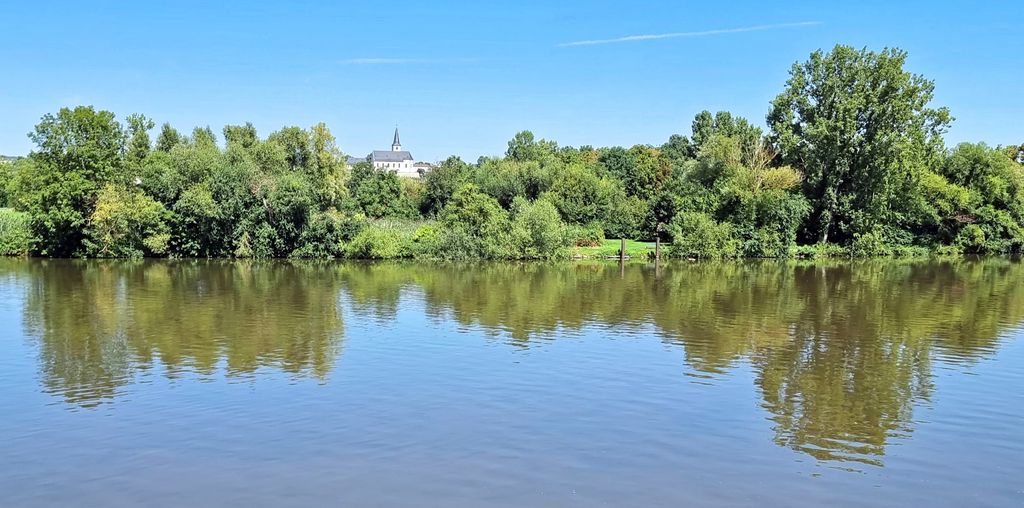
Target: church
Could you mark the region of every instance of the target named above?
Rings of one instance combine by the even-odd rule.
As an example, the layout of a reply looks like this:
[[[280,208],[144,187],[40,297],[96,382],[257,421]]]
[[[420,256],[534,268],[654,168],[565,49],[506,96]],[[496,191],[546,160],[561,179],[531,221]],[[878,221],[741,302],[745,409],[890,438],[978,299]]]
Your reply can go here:
[[[402,150],[398,128],[396,127],[394,134],[391,150],[374,150],[365,158],[350,157],[348,161],[349,166],[368,160],[376,168],[396,172],[399,176],[415,178],[419,178],[432,166],[424,162],[416,162],[409,151]]]

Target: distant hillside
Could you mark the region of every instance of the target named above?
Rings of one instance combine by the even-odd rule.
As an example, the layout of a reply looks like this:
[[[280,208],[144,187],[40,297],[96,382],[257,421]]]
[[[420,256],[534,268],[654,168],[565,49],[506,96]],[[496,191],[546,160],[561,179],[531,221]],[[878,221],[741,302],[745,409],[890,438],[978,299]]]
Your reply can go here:
[[[12,156],[0,155],[0,163],[12,163],[22,158],[21,156]]]

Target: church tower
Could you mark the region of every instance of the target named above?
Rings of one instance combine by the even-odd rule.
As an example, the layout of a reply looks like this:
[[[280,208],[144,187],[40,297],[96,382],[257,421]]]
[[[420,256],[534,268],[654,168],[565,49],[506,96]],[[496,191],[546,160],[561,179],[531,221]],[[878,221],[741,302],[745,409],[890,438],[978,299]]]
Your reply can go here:
[[[395,152],[401,151],[401,147],[398,128],[396,127],[394,134],[393,142],[392,147],[392,151]]]

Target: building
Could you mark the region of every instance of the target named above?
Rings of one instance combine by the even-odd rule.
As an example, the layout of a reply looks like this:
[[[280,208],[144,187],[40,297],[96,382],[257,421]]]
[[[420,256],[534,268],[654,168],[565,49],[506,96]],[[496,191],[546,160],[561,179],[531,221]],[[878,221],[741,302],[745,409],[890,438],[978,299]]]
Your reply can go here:
[[[396,127],[394,134],[391,150],[374,150],[365,158],[350,157],[348,161],[349,166],[365,161],[371,162],[375,168],[396,172],[399,176],[417,178],[421,177],[432,166],[428,163],[422,162],[416,162],[409,151],[402,150],[398,128]]]

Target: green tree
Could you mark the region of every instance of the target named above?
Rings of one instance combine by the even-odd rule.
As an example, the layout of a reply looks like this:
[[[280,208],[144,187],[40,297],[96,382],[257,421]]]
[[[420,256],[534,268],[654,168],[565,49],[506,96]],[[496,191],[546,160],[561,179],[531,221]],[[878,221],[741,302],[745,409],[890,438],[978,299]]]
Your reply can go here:
[[[401,181],[395,172],[374,167],[368,162],[361,162],[353,166],[351,178],[348,182],[350,193],[360,210],[368,217],[374,218],[391,217],[409,217],[415,213],[415,208],[403,192]]]
[[[423,202],[423,212],[427,215],[436,215],[442,210],[456,190],[469,181],[471,174],[471,167],[456,156],[451,156],[433,168],[423,176],[426,186]]]
[[[952,241],[963,249],[971,252],[990,253],[1020,251],[1024,240],[1024,169],[1006,156],[1005,151],[988,147],[983,143],[962,143],[950,152],[940,170],[941,175],[949,181],[952,187],[939,196],[953,198],[963,194],[965,199],[948,205],[942,218],[948,218],[952,213],[954,220],[952,226],[946,221],[947,229],[954,235]],[[934,199],[933,206],[940,206],[944,203],[941,199]],[[964,189],[964,194],[954,189]]]
[[[903,70],[907,53],[896,49],[886,49],[879,53],[841,45],[826,53],[817,50],[804,64],[793,64],[786,88],[773,102],[768,118],[772,139],[781,151],[781,161],[802,170],[805,175],[804,189],[813,210],[806,231],[808,240],[847,242],[859,234],[910,227],[916,219],[915,210],[907,209],[917,202],[907,197],[919,195],[916,183],[922,171],[942,148],[941,136],[952,119],[945,108],[934,109],[929,106],[933,96],[934,82]]]
[[[164,254],[170,237],[168,227],[164,221],[166,213],[164,206],[139,190],[108,184],[101,189],[98,195],[96,206],[90,218],[88,231],[90,239],[91,254],[100,257],[134,258],[146,255]]]
[[[610,181],[599,177],[593,172],[582,166],[574,165],[566,168],[554,178],[548,195],[550,200],[556,206],[564,220],[571,224],[583,225],[593,222],[601,218],[608,207],[615,185]]]
[[[255,128],[250,122],[243,125],[227,125],[222,130],[226,144],[229,146],[236,145],[246,149],[250,149],[254,147],[259,140],[257,132]],[[215,142],[215,138],[210,133],[209,140],[204,139],[203,142]],[[206,138],[206,134],[199,137]],[[197,138],[196,143],[200,142]]]
[[[441,213],[440,221],[443,228],[428,251],[431,256],[444,258],[497,259],[508,256],[509,230],[509,215],[494,198],[487,195],[473,184],[464,184],[452,197]]]
[[[73,109],[63,108],[55,115],[46,114],[30,136],[37,146],[37,150],[30,155],[31,164],[22,165],[14,186],[19,208],[31,214],[34,239],[34,252],[44,255],[61,257],[84,254],[83,245],[87,223],[94,210],[98,189],[106,183],[127,183],[122,170],[125,145],[125,133],[110,111],[97,111],[91,107],[80,106]]]
[[[140,114],[133,114],[126,117],[129,138],[127,150],[127,163],[134,167],[138,167],[150,152],[151,148],[151,142],[148,131],[154,128],[155,124],[154,121]]]
[[[168,153],[176,146],[184,142],[183,136],[168,123],[164,123],[161,127],[161,130],[157,138],[155,149],[163,152]]]
[[[555,206],[545,199],[530,202],[521,197],[516,197],[512,207],[511,235],[512,256],[524,259],[551,259],[568,256],[572,238],[567,227],[561,219]]]
[[[706,110],[696,115],[692,123],[692,135],[694,151],[694,156],[705,143],[715,136],[723,136],[737,139],[740,145],[744,163],[750,163],[763,135],[761,129],[753,125],[743,117],[735,117],[727,111],[720,111],[713,115]]]
[[[216,135],[215,135],[210,127],[206,126],[207,127],[194,127],[192,134],[191,142],[194,146],[205,147],[216,147],[217,141]],[[229,129],[226,127],[225,132]]]
[[[269,141],[277,143],[283,148],[289,169],[296,171],[303,171],[308,169],[312,161],[311,158],[310,135],[304,130],[299,127],[286,127],[272,134],[268,138]]]
[[[309,133],[309,154],[305,169],[310,178],[322,208],[339,207],[343,199],[348,194],[344,183],[347,176],[346,171],[345,156],[337,146],[335,138],[324,123],[320,122],[311,127]]]
[[[670,165],[679,165],[696,156],[696,148],[689,138],[675,134],[670,136],[669,140],[660,147],[661,152]]]
[[[557,149],[557,143],[543,139],[539,140],[535,140],[534,134],[530,131],[526,130],[518,133],[508,143],[508,148],[506,152],[506,157],[514,161],[534,161],[543,162],[548,160],[553,157]]]

